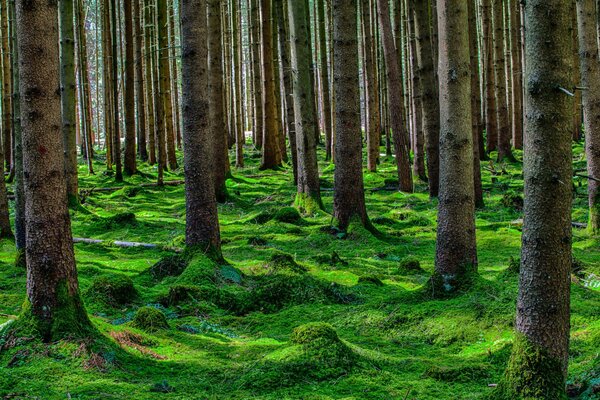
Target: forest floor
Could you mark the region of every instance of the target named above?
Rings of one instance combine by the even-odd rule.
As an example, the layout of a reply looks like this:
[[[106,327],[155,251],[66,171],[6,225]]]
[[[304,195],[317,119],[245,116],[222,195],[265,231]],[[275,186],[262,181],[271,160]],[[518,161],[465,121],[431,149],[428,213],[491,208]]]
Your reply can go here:
[[[395,170],[393,159],[384,157],[377,173],[364,172],[368,213],[381,234],[376,236],[356,226],[346,235],[331,229],[329,213],[300,218],[290,209],[295,191],[290,170],[258,172],[258,155],[247,148],[246,166],[227,183],[231,199],[219,207],[225,265],[216,265],[201,256],[189,257],[171,250],[184,246],[185,207],[184,186],[135,187],[155,180],[156,170],[142,163],[142,173],[126,179],[126,187],[115,192],[89,192],[81,209],[72,213],[73,236],[107,240],[102,244],[75,244],[82,295],[91,318],[104,339],[100,345],[83,342],[38,343],[24,337],[19,344],[0,343],[0,397],[54,399],[248,399],[478,399],[484,397],[500,379],[511,348],[518,276],[515,261],[519,257],[523,179],[520,163],[497,165],[484,163],[485,208],[477,211],[479,273],[470,289],[448,300],[435,300],[421,288],[433,271],[436,225],[436,202],[429,199],[424,183],[418,183],[415,195],[380,189],[394,184]],[[574,398],[594,399],[600,384],[600,242],[582,229],[574,229],[573,253],[578,262],[572,278],[571,354],[569,380]],[[0,242],[0,325],[19,313],[25,296],[26,272],[14,266],[14,242]],[[90,177],[82,163],[80,188],[116,187],[113,177],[105,174],[100,154],[94,165],[98,174]],[[162,311],[169,326],[161,326],[160,318],[150,329],[140,329],[134,314],[143,305]],[[585,180],[576,177],[573,221],[587,221]],[[324,209],[332,211],[333,166],[321,164]],[[113,245],[118,240],[159,244],[157,249],[123,248]],[[313,325],[292,335],[295,327],[312,322],[325,322],[334,327],[341,341],[325,326]],[[177,180],[183,177],[182,169],[167,173],[164,180]],[[574,168],[583,168],[586,161],[576,158]],[[575,154],[583,154],[577,145]]]

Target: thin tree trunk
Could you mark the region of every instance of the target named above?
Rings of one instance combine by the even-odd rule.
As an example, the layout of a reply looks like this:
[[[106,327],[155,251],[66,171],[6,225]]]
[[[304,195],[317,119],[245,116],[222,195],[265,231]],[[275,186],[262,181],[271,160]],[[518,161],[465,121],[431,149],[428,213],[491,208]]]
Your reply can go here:
[[[19,48],[17,44],[16,19],[15,1],[9,1],[9,14],[12,21],[16,21],[11,26],[11,46],[13,49],[12,67],[13,79],[13,93],[12,112],[14,135],[14,143],[15,177],[14,185],[15,195],[14,212],[15,216],[14,222],[15,242],[17,253],[16,262],[17,266],[26,266],[25,254],[26,242],[25,203],[23,164],[23,153],[20,103],[20,83],[18,63],[19,57]],[[0,202],[2,198],[2,190],[0,187]]]
[[[261,56],[260,17],[258,4],[259,0],[250,0],[251,4],[250,7],[251,35],[252,41],[251,45],[252,59],[253,98],[255,107],[254,113],[253,132],[255,139],[254,144],[256,148],[261,149],[263,137],[262,138],[263,126],[262,81]]]
[[[113,3],[110,10],[111,14],[111,24],[112,66],[112,99],[114,123],[113,128],[114,128],[112,141],[115,167],[115,178],[118,183],[123,181],[122,171],[121,154],[120,126],[118,86],[119,79],[118,75],[117,48],[118,43],[117,28],[117,13],[116,9],[118,5]]]
[[[2,144],[4,151],[4,158],[0,161],[5,169],[11,171],[12,149],[12,119],[10,114],[12,110],[12,99],[11,95],[12,91],[11,60],[9,41],[9,22],[7,4],[6,0],[0,1],[1,30],[2,38],[1,44],[2,56],[1,62],[2,66]],[[2,167],[0,171],[5,171]]]
[[[148,122],[147,127],[147,133],[149,149],[148,162],[151,166],[156,163],[156,136],[155,131],[157,125],[155,119],[156,98],[152,94],[156,92],[153,86],[153,72],[155,68],[153,52],[154,35],[153,30],[151,7],[151,0],[139,0],[144,2],[143,12],[144,26],[144,80],[145,102],[145,108],[146,118]]]
[[[497,109],[494,82],[495,82],[494,73],[494,49],[493,30],[491,18],[491,4],[492,0],[482,0],[481,14],[482,14],[483,45],[485,76],[485,84],[484,88],[485,96],[485,103],[487,151],[489,153],[497,149],[498,135],[498,128]]]
[[[325,2],[322,0],[316,0],[317,15],[319,23],[317,27],[318,31],[320,50],[320,70],[321,92],[321,97],[323,124],[323,128],[325,136],[326,158],[327,161],[331,159],[332,150],[331,146],[332,126],[332,109],[330,100],[331,94],[330,89],[329,68],[330,62],[327,58],[331,56],[327,46],[326,27],[328,24],[325,12]]]
[[[520,2],[516,1],[509,1],[511,31],[512,39],[511,63],[512,67],[512,81],[513,85],[512,92],[512,102],[511,102],[513,113],[512,125],[513,129],[513,146],[517,149],[523,149],[523,90],[522,57],[521,29]]]
[[[364,51],[365,55],[364,65],[366,80],[365,90],[367,101],[366,100],[367,120],[366,126],[367,146],[367,169],[371,172],[375,172],[379,161],[380,141],[380,137],[381,127],[380,123],[379,84],[377,74],[376,52],[377,48],[373,35],[373,29],[378,25],[373,23],[375,16],[369,0],[361,0],[362,29],[365,45]]]
[[[475,3],[478,0],[468,0],[469,24],[470,58],[471,90],[471,107],[473,148],[474,196],[475,206],[479,208],[484,206],[483,192],[481,174],[479,147],[479,141],[481,134],[480,130],[481,110],[480,81],[477,32],[477,27]]]
[[[146,133],[147,129],[146,120],[146,103],[144,85],[144,76],[143,40],[142,27],[141,10],[140,3],[144,0],[133,0],[133,6],[134,41],[135,57],[134,62],[135,84],[135,95],[137,118],[136,130],[137,140],[137,153],[142,161],[148,161],[148,154],[146,142]]]
[[[124,16],[124,34],[125,48],[123,64],[124,64],[124,98],[125,138],[124,173],[127,175],[133,175],[136,171],[136,139],[135,106],[135,69],[134,50],[133,15],[132,0],[123,0]]]

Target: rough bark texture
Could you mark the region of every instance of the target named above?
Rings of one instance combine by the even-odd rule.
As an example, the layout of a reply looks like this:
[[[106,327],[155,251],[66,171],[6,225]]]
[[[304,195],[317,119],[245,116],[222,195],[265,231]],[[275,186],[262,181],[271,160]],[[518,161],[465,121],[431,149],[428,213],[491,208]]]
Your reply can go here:
[[[261,48],[260,27],[260,16],[258,2],[260,0],[250,0],[250,19],[251,31],[252,73],[253,95],[255,109],[254,114],[253,133],[255,140],[254,147],[262,148],[263,117],[262,90]]]
[[[232,42],[232,62],[233,72],[232,87],[233,93],[232,104],[233,108],[231,111],[234,118],[234,125],[236,149],[236,167],[241,168],[244,166],[243,149],[245,131],[243,123],[243,118],[242,103],[243,99],[242,90],[242,77],[241,50],[240,29],[241,21],[239,13],[238,0],[233,0],[230,2],[231,8],[231,14],[232,28],[231,32]]]
[[[468,26],[468,6],[463,0],[437,0],[439,36],[439,64],[438,68],[440,87],[439,101],[440,105],[440,185],[435,270],[432,280],[432,287],[435,291],[443,293],[455,291],[469,281],[469,275],[475,272],[477,267],[477,257],[475,231],[472,145],[470,56]]]
[[[134,51],[133,18],[132,0],[123,0],[124,16],[124,35],[123,37],[125,50],[124,55],[124,96],[125,140],[124,173],[128,175],[133,175],[136,171],[136,139],[135,106],[135,92]]]
[[[487,152],[489,153],[497,149],[498,136],[497,117],[497,111],[494,81],[495,83],[494,72],[494,58],[493,35],[493,30],[491,18],[491,0],[482,0],[481,15],[482,13],[482,30],[483,34],[482,43],[484,59],[485,79],[484,91],[485,95],[486,135]]]
[[[569,342],[571,245],[572,161],[571,138],[572,98],[560,91],[556,84],[570,85],[573,66],[570,3],[562,0],[528,0],[525,6],[526,46],[526,121],[524,163],[525,196],[520,275],[516,322],[517,337],[504,381],[498,391],[498,398],[566,399],[565,390]]]
[[[2,54],[1,62],[2,66],[2,144],[4,151],[4,158],[0,161],[2,166],[6,165],[6,170],[11,170],[12,160],[12,120],[11,116],[12,106],[12,99],[11,95],[12,91],[11,68],[11,58],[9,42],[9,22],[7,5],[7,1],[1,1],[0,10],[0,14],[2,18],[1,24],[2,42],[1,40]]]
[[[209,254],[220,258],[220,238],[213,175],[213,147],[214,139],[210,130],[209,117],[208,73],[207,22],[207,5],[205,0],[183,0],[181,12],[182,52],[182,97],[184,153],[184,164],[186,187],[186,246],[195,247]]]
[[[596,28],[594,0],[577,0],[577,6],[581,79],[581,85],[589,90],[582,91],[584,112],[584,130],[586,134],[586,152],[588,176],[600,179],[600,63],[596,38]],[[600,183],[593,179],[588,179],[588,186],[589,206],[590,210],[588,227],[591,232],[595,234],[600,232]]]
[[[147,132],[149,152],[148,153],[148,163],[153,166],[156,162],[156,138],[155,131],[156,127],[154,110],[156,106],[154,96],[153,75],[154,65],[152,51],[154,42],[152,18],[150,3],[151,0],[139,0],[144,2],[143,12],[144,28],[144,74],[145,110],[147,122]]]
[[[119,102],[118,77],[117,46],[118,42],[117,29],[117,19],[116,4],[113,3],[110,8],[111,42],[112,55],[111,62],[112,95],[113,119],[113,135],[112,139],[113,159],[116,171],[115,176],[116,181],[120,182],[123,180],[122,171],[120,131]]]
[[[355,1],[341,0],[332,0],[333,24],[333,60],[334,82],[333,87],[335,102],[335,158],[333,215],[339,228],[343,230],[347,229],[354,217],[365,226],[370,226],[365,204],[362,168],[359,81],[356,5]]]
[[[439,103],[436,77],[433,62],[433,54],[430,25],[430,17],[429,13],[428,2],[422,1],[417,1],[415,7],[415,33],[417,41],[416,51],[416,55],[421,84],[421,94],[420,98],[422,111],[424,136],[427,155],[427,164],[429,187],[429,192],[431,197],[437,197],[439,190]]]
[[[220,4],[220,0],[208,0],[208,44],[209,62],[208,66],[209,70],[209,110],[211,131],[214,136],[214,184],[216,197],[218,201],[223,201],[227,198],[226,177],[230,173],[229,166],[229,157],[227,145],[227,132],[225,128],[224,109],[224,104],[222,54],[222,44],[221,40],[222,32],[222,26]]]
[[[263,98],[263,150],[260,170],[279,168],[282,164],[282,157],[279,145],[279,137],[277,118],[277,109],[278,105],[276,101],[275,62],[273,55],[274,46],[273,37],[273,28],[271,0],[259,0],[261,7],[262,25],[261,23],[262,39],[262,58]]]
[[[16,4],[17,33],[20,58],[19,63],[22,121],[24,184],[26,198],[27,300],[20,318],[15,327],[28,331],[46,341],[58,340],[72,335],[81,336],[89,331],[91,325],[80,299],[67,203],[61,124],[59,61],[58,2],[18,0]],[[41,58],[45,63],[38,63]]]
[[[498,161],[502,161],[506,158],[513,159],[511,148],[511,130],[508,110],[506,76],[506,61],[504,49],[504,34],[503,11],[502,0],[492,0],[492,18],[493,32],[494,54],[494,75],[496,104],[497,106],[496,111],[497,115],[498,139],[497,147],[498,151]]]
[[[306,1],[288,0],[291,52],[291,61],[293,73],[293,98],[295,115],[294,116],[295,124],[298,171],[297,193],[295,203],[302,212],[311,213],[323,207],[320,195],[320,186],[318,170],[316,147],[316,139],[314,133],[314,124],[316,111],[314,107],[314,92],[310,80],[311,71],[310,58],[311,51],[309,39],[310,31],[307,5]]]
[[[321,95],[323,126],[325,137],[326,160],[330,160],[332,152],[331,144],[332,130],[332,108],[330,100],[331,95],[330,88],[330,82],[329,75],[330,71],[328,58],[331,54],[327,50],[326,28],[328,24],[328,19],[325,14],[325,4],[323,0],[317,0],[316,2],[318,21],[318,30],[320,49],[320,70],[319,68],[321,83]]]
[[[144,71],[143,64],[144,60],[143,55],[143,41],[141,11],[141,2],[144,0],[133,0],[134,43],[135,57],[135,63],[134,67],[135,77],[135,95],[137,118],[136,130],[137,142],[137,153],[142,161],[148,161],[148,156],[146,134],[147,125],[146,124],[146,105],[144,85]]]
[[[374,39],[373,30],[374,13],[371,7],[369,0],[361,0],[362,30],[364,38],[364,62],[366,106],[366,130],[367,152],[367,169],[371,172],[375,172],[379,161],[380,141],[381,129],[380,122],[379,85],[377,73],[376,52],[377,47]]]
[[[509,1],[511,33],[512,49],[511,54],[512,86],[512,98],[511,103],[513,112],[512,113],[513,146],[517,149],[523,149],[523,85],[522,62],[521,22],[520,10],[521,6],[519,1]]]
[[[413,180],[410,166],[409,143],[409,139],[408,134],[403,116],[403,111],[404,103],[402,99],[402,79],[399,67],[398,53],[395,47],[389,9],[389,5],[388,0],[377,0],[378,8],[378,18],[381,29],[381,33],[386,67],[388,91],[387,89],[388,101],[388,105],[390,109],[392,128],[396,153],[396,157],[399,179],[399,187],[401,191],[408,192],[413,192]]]

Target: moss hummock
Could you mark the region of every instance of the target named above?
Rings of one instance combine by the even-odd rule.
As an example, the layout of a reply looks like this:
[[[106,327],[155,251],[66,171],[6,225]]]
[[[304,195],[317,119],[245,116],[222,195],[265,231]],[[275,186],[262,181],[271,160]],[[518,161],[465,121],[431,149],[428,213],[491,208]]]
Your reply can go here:
[[[164,329],[168,329],[169,327],[165,314],[161,311],[153,307],[142,307],[137,310],[132,322],[131,321],[131,326],[143,330],[150,332],[155,332]]]

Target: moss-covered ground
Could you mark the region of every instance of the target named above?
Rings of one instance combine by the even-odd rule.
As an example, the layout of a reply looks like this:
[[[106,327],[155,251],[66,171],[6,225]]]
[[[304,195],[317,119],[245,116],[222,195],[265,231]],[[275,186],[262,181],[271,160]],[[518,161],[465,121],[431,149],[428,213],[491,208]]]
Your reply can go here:
[[[184,242],[184,187],[178,186],[132,188],[155,179],[156,169],[141,163],[142,173],[126,179],[125,190],[86,193],[82,209],[71,212],[74,236],[107,240],[104,244],[75,244],[82,296],[92,321],[104,338],[93,343],[66,341],[46,345],[25,337],[0,340],[0,398],[83,399],[437,399],[478,399],[486,396],[503,375],[514,337],[513,331],[520,238],[522,175],[520,163],[502,165],[482,163],[486,206],[477,211],[479,274],[470,289],[450,299],[436,300],[420,289],[432,272],[435,248],[436,202],[429,199],[424,183],[418,183],[415,195],[389,190],[395,175],[394,159],[384,157],[377,173],[365,173],[366,198],[370,217],[381,236],[355,226],[346,234],[330,228],[331,216],[326,211],[299,218],[288,207],[293,206],[295,190],[289,169],[259,172],[257,154],[247,147],[246,169],[233,171],[235,177],[227,182],[230,200],[219,206],[224,256],[229,265],[216,265],[202,256],[174,253]],[[569,389],[574,398],[591,399],[600,397],[600,243],[584,230],[574,229],[574,256],[578,261],[572,284],[572,330]],[[0,242],[0,325],[19,314],[25,297],[26,272],[15,266],[14,242]],[[104,173],[101,154],[96,161],[96,175],[90,177],[81,163],[80,188],[115,187],[113,176]],[[587,216],[585,179],[576,178],[573,220],[585,223]],[[324,208],[332,210],[333,166],[321,164]],[[158,249],[120,248],[110,244],[116,240],[159,244]],[[165,180],[182,179],[182,169],[166,173]],[[574,167],[583,168],[585,161],[575,156]]]

